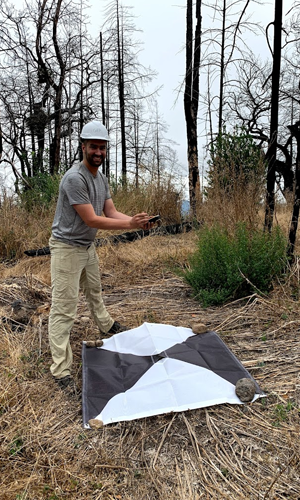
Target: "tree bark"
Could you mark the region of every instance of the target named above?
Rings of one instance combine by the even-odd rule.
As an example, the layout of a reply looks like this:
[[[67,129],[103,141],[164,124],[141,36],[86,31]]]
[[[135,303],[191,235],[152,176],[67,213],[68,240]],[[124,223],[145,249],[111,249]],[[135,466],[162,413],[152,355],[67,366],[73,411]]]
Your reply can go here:
[[[100,66],[101,74],[100,78],[101,98],[102,122],[104,126],[106,124],[105,109],[104,85],[104,74],[103,53],[103,45],[102,32],[100,32]],[[102,166],[102,172],[105,176],[106,172],[106,160],[104,160]]]
[[[289,234],[288,248],[287,253],[289,258],[292,259],[294,252],[297,231],[299,218],[300,202],[300,120],[293,125],[289,127],[292,137],[295,137],[297,146],[296,166],[295,173],[295,184],[294,201],[292,217],[290,225]]]
[[[225,62],[225,36],[226,14],[226,0],[223,0],[222,23],[222,33],[221,50],[220,73],[220,83],[219,106],[219,116],[218,131],[220,135],[222,133],[223,105],[224,84]]]
[[[189,174],[189,193],[191,212],[194,217],[196,217],[196,211],[197,203],[200,198],[200,180],[198,162],[197,120],[199,99],[199,74],[201,46],[201,0],[196,0],[196,18],[195,39],[193,45],[193,0],[187,0],[186,33],[186,71],[185,82],[184,105],[186,123],[187,137],[187,151]]]
[[[119,95],[120,112],[121,132],[121,142],[122,164],[122,180],[125,184],[127,176],[126,146],[126,141],[125,118],[125,108],[124,85],[124,70],[123,47],[123,31],[120,26],[119,1],[117,0],[117,40],[118,62],[118,73]]]
[[[281,44],[282,22],[282,0],[275,0],[275,9],[274,30],[273,60],[272,81],[271,110],[270,136],[266,159],[268,168],[267,175],[267,188],[266,199],[265,222],[265,229],[272,230],[275,205],[275,192],[276,170],[275,172],[277,146],[278,124],[279,92],[280,73],[281,61]]]

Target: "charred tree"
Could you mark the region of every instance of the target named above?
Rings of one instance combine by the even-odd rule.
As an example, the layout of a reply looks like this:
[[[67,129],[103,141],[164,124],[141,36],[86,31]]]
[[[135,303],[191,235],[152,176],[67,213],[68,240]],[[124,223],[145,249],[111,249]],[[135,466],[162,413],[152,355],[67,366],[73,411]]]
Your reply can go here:
[[[299,219],[300,203],[300,120],[294,124],[288,127],[290,131],[292,137],[296,138],[297,150],[296,158],[295,179],[295,183],[294,200],[293,209],[289,233],[288,249],[287,251],[288,257],[292,260],[294,252],[297,231]]]
[[[119,99],[120,111],[121,133],[121,144],[122,166],[122,181],[126,183],[127,173],[126,148],[126,138],[125,115],[125,106],[124,83],[124,67],[123,44],[123,31],[120,25],[120,18],[119,1],[117,0],[117,44],[118,66],[118,79]]]
[[[273,59],[272,80],[271,109],[270,133],[268,148],[266,156],[267,168],[267,187],[266,198],[265,221],[265,227],[268,231],[272,230],[275,205],[275,193],[276,171],[277,138],[278,136],[278,120],[279,98],[280,71],[281,63],[281,46],[282,24],[282,0],[275,0],[275,16],[273,25],[274,25]]]
[[[101,99],[101,109],[102,121],[103,125],[106,125],[105,101],[104,88],[104,76],[103,45],[103,41],[102,32],[100,32],[100,70],[101,72],[100,77]],[[109,167],[109,162],[107,163],[105,159],[103,162],[102,169],[102,173],[108,177],[109,179],[109,169],[107,168],[107,164]]]
[[[187,0],[186,31],[186,68],[185,83],[184,102],[187,136],[187,151],[189,174],[189,193],[191,212],[194,217],[196,217],[196,212],[197,202],[200,198],[200,182],[198,162],[198,149],[197,126],[197,122],[199,99],[199,74],[200,64],[201,42],[201,0],[196,0],[196,21],[195,36],[193,40],[193,0]]]
[[[225,60],[225,38],[226,28],[225,30],[226,22],[226,0],[223,0],[222,23],[222,31],[221,50],[220,73],[220,86],[219,109],[219,114],[218,133],[221,134],[222,132],[223,110],[224,88]]]

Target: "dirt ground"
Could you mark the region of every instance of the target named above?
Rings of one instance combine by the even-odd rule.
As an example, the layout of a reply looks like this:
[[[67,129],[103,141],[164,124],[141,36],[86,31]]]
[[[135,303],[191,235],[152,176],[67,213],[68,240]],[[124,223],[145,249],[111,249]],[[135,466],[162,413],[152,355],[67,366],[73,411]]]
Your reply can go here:
[[[132,328],[146,321],[184,326],[199,320],[217,333],[253,376],[267,396],[247,405],[222,405],[180,413],[174,413],[109,425],[97,430],[84,430],[82,426],[81,401],[67,396],[56,387],[48,370],[51,362],[47,336],[47,321],[51,299],[49,257],[24,258],[10,266],[3,264],[0,269],[0,355],[1,359],[0,434],[0,500],[60,500],[64,499],[119,500],[177,499],[187,500],[210,499],[250,500],[271,499],[300,500],[300,398],[299,271],[297,262],[292,276],[284,287],[277,283],[270,297],[255,295],[220,308],[202,309],[192,295],[190,287],[173,272],[173,266],[183,261],[193,244],[192,234],[144,239],[137,242],[99,248],[105,302],[112,316]],[[82,295],[71,339],[74,356],[74,374],[77,384],[81,386],[81,340],[93,340],[99,337]]]

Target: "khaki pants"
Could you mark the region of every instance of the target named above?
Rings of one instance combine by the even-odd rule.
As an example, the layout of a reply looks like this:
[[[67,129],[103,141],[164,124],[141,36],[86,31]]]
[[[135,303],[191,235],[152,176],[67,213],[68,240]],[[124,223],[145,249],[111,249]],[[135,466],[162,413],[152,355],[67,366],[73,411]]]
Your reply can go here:
[[[52,302],[49,319],[49,340],[53,363],[50,368],[52,375],[56,378],[61,378],[70,374],[73,357],[70,342],[70,334],[76,315],[79,292],[79,288],[82,288],[88,303],[92,316],[100,331],[105,332],[109,331],[114,322],[103,304],[98,257],[93,243],[89,248],[77,247],[63,243],[51,237],[49,241],[51,256],[51,270]]]

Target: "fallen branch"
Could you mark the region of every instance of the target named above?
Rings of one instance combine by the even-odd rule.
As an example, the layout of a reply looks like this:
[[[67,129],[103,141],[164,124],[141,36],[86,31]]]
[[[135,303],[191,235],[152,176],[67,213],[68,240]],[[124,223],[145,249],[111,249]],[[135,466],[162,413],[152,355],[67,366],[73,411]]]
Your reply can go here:
[[[123,233],[123,234],[108,236],[110,237],[97,239],[96,238],[95,243],[96,247],[104,246],[108,244],[117,245],[115,244],[130,242],[138,240],[148,236],[154,236],[170,234],[177,234],[190,231],[193,227],[191,223],[184,222],[184,223],[165,226],[161,226],[150,230],[141,230]],[[37,256],[50,255],[50,250],[48,246],[39,249],[29,250],[24,251],[25,254],[32,257]]]

